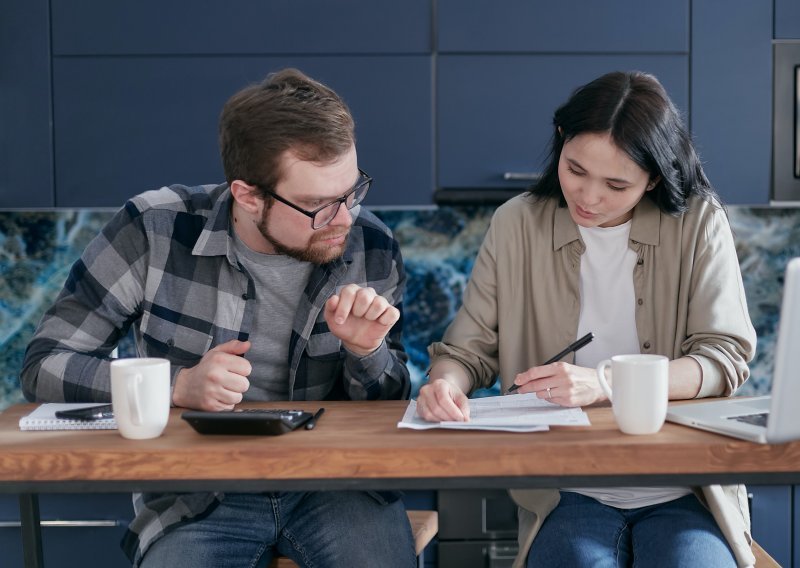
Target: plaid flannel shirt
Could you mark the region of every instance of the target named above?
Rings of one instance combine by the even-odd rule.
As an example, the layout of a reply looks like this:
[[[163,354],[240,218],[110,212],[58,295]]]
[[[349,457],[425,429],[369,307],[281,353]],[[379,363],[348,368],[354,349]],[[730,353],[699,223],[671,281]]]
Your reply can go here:
[[[170,359],[173,382],[178,370],[195,365],[210,348],[233,339],[247,340],[251,334],[255,299],[259,292],[234,252],[230,215],[231,197],[228,185],[194,187],[172,186],[142,194],[128,201],[90,244],[73,267],[62,292],[43,317],[27,349],[20,378],[25,396],[34,401],[106,402],[110,400],[110,354],[132,326],[138,355]],[[409,397],[410,381],[401,339],[402,316],[377,351],[362,359],[346,351],[328,328],[322,313],[325,301],[347,283],[370,286],[401,311],[406,277],[399,247],[388,228],[364,208],[358,208],[343,257],[313,269],[294,319],[289,348],[289,389],[291,400],[355,399],[400,399]],[[136,565],[152,542],[175,524],[205,513],[224,496],[219,493],[135,494],[136,517],[123,546]]]

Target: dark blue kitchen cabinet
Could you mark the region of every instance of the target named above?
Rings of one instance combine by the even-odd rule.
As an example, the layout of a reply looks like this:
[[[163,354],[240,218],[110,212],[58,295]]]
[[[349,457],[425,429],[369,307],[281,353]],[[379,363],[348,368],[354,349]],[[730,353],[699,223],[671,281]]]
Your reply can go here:
[[[437,0],[437,45],[439,53],[510,53],[531,52],[544,53],[686,53],[689,48],[689,0],[677,0],[666,2],[659,0],[618,0],[599,2],[580,0],[562,0],[555,2],[540,0],[509,0],[502,2],[491,0]]]
[[[568,97],[569,90],[605,71],[637,69],[654,73],[664,83],[690,126],[708,174],[726,203],[761,204],[769,202],[771,145],[771,77],[772,3],[766,2],[704,0],[669,2],[622,0],[594,4],[577,0],[555,3],[512,1],[499,4],[488,0],[440,0],[437,5],[437,48],[439,55],[437,102],[438,187],[487,188],[523,187],[523,183],[503,179],[504,174],[537,173],[544,157],[542,151],[551,131],[549,118],[556,105]],[[473,71],[466,71],[454,56],[473,57]],[[790,17],[795,9],[785,6],[780,11]],[[570,57],[585,59],[582,65],[571,62]]]
[[[410,205],[429,201],[432,190],[431,63],[427,56],[401,55],[380,58],[356,55],[349,56],[223,57],[125,57],[57,58],[54,63],[54,83],[57,94],[54,106],[56,179],[56,207],[120,206],[129,196],[172,183],[195,184],[224,182],[217,144],[217,120],[226,99],[242,86],[263,79],[268,72],[292,65],[333,87],[346,100],[355,118],[359,165],[376,180],[366,205]]]
[[[556,3],[517,1],[498,3],[487,0],[476,0],[466,3],[455,0],[440,0],[437,4],[437,105],[436,109],[437,155],[437,187],[444,189],[476,189],[495,190],[524,189],[542,170],[553,129],[552,114],[576,87],[607,72],[617,70],[643,70],[657,75],[683,112],[689,111],[689,1],[671,2],[625,0],[597,3],[570,0]]]
[[[4,0],[0,5],[0,208],[21,207],[46,207],[53,204],[53,178],[51,125],[50,32],[47,0]]]
[[[215,183],[223,180],[217,145],[217,120],[223,102],[243,85],[260,80],[269,72],[291,64],[334,87],[345,99],[356,118],[360,165],[376,179],[367,205],[405,205],[430,203],[433,186],[431,31],[432,1],[413,0],[399,4],[387,0],[330,2],[319,0],[265,2],[250,0],[229,4],[147,1],[134,3],[11,0],[0,7],[0,63],[2,67],[0,151],[0,207],[117,207],[133,194],[171,183]]]
[[[770,198],[770,176],[772,129],[772,16],[771,3],[746,0],[693,0],[692,5],[691,101],[691,129],[708,177],[725,202],[739,204],[767,204]]]
[[[793,544],[792,551],[792,562],[791,566],[800,566],[800,486],[793,486],[792,491],[793,514],[792,517],[792,540]]]
[[[548,116],[576,85],[608,70],[639,68],[658,74],[687,118],[712,181],[729,204],[763,204],[769,199],[771,144],[771,39],[800,37],[800,9],[796,0],[676,0],[545,1],[439,0],[390,1],[244,0],[235,3],[139,2],[9,0],[0,4],[0,207],[116,207],[131,194],[167,183],[207,183],[222,179],[216,144],[216,121],[221,103],[246,82],[255,81],[280,66],[292,64],[330,83],[344,95],[356,116],[362,167],[377,179],[369,205],[429,205],[436,188],[522,188],[526,183],[504,181],[501,174],[537,171],[550,129]]]
[[[390,0],[272,0],[238,0],[232,3],[216,2],[141,0],[134,2],[109,2],[105,0],[52,0],[53,48],[55,56],[196,55],[375,53],[430,53],[431,0],[405,0],[401,3]]]
[[[120,548],[120,542],[133,515],[131,494],[110,494],[47,494],[40,497],[40,513],[42,521],[43,561],[48,568],[75,568],[89,566],[108,568],[130,567],[130,563]],[[19,523],[19,508],[17,495],[0,495],[0,549],[2,556],[0,563],[3,567],[15,568],[23,566],[22,544]]]
[[[385,0],[375,2],[314,0],[266,2],[247,0],[233,4],[198,4],[184,0],[166,3],[149,0],[132,4],[91,0],[79,3],[57,0],[52,3],[53,50],[55,207],[117,207],[133,194],[172,183],[195,184],[224,182],[217,144],[217,120],[224,101],[244,85],[262,80],[267,73],[291,65],[332,86],[347,102],[355,116],[360,166],[376,179],[367,205],[407,205],[429,201],[433,182],[430,36],[431,0],[413,0],[402,5]]]
[[[637,69],[653,73],[659,77],[678,106],[685,110],[688,105],[688,56],[680,54],[549,54],[459,55],[439,55],[437,74],[437,106],[436,113],[438,169],[438,186],[444,188],[495,188],[524,187],[529,181],[504,178],[540,172],[547,155],[548,144],[553,131],[552,116],[556,108],[565,101],[576,87],[606,72],[621,69]]]
[[[747,485],[750,498],[750,504],[752,535],[755,541],[765,550],[782,566],[793,566],[792,561],[792,494],[798,490],[794,486],[769,486]],[[795,506],[795,516],[797,511]]]
[[[775,26],[774,35],[775,39],[800,39],[800,3],[796,0],[774,0],[774,7],[775,13],[774,18]]]

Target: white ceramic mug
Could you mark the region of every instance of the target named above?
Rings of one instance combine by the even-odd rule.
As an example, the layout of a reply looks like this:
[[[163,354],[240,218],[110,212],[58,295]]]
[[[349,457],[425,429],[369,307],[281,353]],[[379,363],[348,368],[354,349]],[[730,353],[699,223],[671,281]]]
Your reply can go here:
[[[159,358],[127,358],[112,361],[110,370],[113,412],[119,432],[123,437],[133,439],[145,439],[159,437],[165,428],[169,418],[170,400],[170,364],[168,360]]]
[[[598,379],[602,388],[612,403],[614,416],[621,431],[628,434],[651,434],[659,431],[665,420],[668,402],[668,358],[660,355],[634,354],[630,355],[618,355],[603,361],[596,368]],[[610,387],[605,377],[606,369],[611,366],[611,381],[614,388]]]

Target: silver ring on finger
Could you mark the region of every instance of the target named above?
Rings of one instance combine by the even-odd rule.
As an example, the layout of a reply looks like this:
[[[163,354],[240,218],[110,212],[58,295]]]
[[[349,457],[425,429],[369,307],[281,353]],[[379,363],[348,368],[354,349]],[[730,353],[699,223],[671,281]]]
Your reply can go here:
[[[548,388],[546,389],[547,395],[548,400],[551,400],[552,398],[551,392],[551,388]]]

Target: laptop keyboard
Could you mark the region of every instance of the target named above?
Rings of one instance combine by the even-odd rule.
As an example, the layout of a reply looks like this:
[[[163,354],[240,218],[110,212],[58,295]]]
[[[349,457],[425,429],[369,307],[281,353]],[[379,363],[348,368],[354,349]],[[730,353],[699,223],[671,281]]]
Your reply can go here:
[[[766,427],[768,414],[767,412],[762,413],[729,417],[729,419],[753,425]]]

